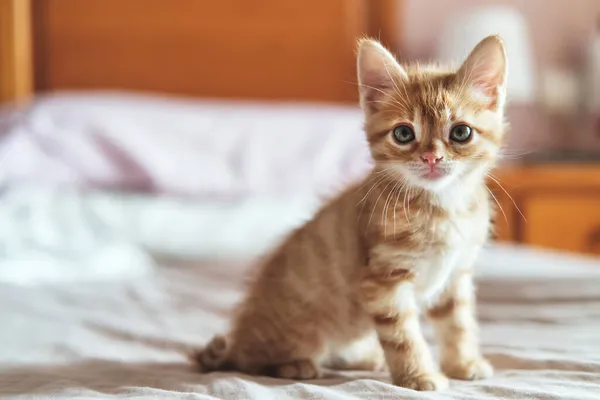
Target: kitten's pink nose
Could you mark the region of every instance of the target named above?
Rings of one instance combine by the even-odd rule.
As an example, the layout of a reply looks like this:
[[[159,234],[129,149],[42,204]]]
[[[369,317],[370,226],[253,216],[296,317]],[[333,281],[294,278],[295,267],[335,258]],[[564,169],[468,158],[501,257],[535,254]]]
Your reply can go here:
[[[443,156],[439,156],[439,155],[433,152],[425,152],[420,158],[430,166],[432,166],[439,162],[439,161],[443,159]]]

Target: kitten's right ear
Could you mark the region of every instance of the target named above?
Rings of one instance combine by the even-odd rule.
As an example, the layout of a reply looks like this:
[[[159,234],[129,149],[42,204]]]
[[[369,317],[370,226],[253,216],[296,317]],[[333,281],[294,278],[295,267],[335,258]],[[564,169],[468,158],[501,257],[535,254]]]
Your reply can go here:
[[[397,86],[397,82],[407,79],[407,75],[405,71],[396,60],[393,55],[378,42],[371,39],[360,39],[358,46],[357,69],[360,99],[360,104],[364,111],[376,111],[378,108],[377,100],[386,95],[382,93]]]

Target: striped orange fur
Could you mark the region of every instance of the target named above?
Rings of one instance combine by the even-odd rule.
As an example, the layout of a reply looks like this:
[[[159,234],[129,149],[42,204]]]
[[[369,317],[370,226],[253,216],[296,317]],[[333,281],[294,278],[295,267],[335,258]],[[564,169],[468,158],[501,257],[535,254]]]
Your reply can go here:
[[[448,386],[447,376],[459,379],[476,379],[491,376],[492,368],[479,351],[474,291],[471,271],[478,251],[487,239],[492,209],[484,179],[497,158],[506,126],[503,115],[506,75],[506,58],[502,41],[495,35],[482,40],[459,69],[415,65],[403,67],[376,41],[365,39],[359,42],[358,71],[361,104],[365,117],[365,130],[375,165],[370,175],[359,185],[349,188],[326,204],[310,221],[292,232],[261,263],[227,334],[215,338],[194,356],[202,371],[229,369],[296,379],[319,378],[323,367],[346,369],[358,368],[377,369],[387,367],[395,384],[418,390],[438,390]],[[418,315],[425,310],[435,326],[441,349],[441,373],[421,332]]]

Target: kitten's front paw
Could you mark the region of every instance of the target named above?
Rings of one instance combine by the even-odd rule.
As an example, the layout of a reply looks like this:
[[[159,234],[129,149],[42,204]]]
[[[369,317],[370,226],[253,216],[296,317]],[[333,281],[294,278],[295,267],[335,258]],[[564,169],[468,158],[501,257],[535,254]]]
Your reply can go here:
[[[460,359],[442,363],[442,370],[449,378],[464,380],[476,380],[488,378],[493,375],[493,366],[484,358],[480,357],[472,360],[468,360]]]
[[[394,383],[395,385],[419,391],[436,391],[448,388],[449,384],[449,380],[442,373],[434,372],[408,377],[403,377],[399,379],[394,379]]]

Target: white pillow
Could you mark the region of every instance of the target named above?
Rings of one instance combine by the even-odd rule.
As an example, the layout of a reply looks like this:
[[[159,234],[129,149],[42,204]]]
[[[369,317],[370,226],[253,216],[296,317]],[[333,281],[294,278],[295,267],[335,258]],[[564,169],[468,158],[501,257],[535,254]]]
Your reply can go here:
[[[0,129],[4,128],[0,143],[1,164],[0,173],[0,187],[15,183],[38,182],[85,187],[122,188],[147,192],[206,197],[229,198],[257,194],[287,194],[328,191],[360,176],[368,169],[370,159],[362,130],[362,117],[358,107],[337,105],[196,101],[162,97],[137,96],[130,93],[63,93],[41,98],[17,115],[5,112],[0,118]]]

